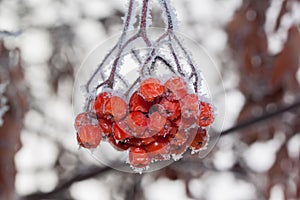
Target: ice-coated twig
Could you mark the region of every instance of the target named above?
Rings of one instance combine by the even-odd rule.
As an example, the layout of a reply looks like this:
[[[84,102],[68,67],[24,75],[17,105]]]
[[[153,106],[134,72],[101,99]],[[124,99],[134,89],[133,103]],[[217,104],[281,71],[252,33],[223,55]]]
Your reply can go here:
[[[173,67],[170,63],[169,61],[168,61],[164,58],[158,55],[154,58],[153,64],[152,62],[151,70],[155,69],[154,68],[154,63],[155,65],[156,61],[160,61],[168,67],[172,73],[176,74],[176,72],[173,68]]]
[[[170,50],[175,61],[175,62],[178,72],[181,76],[185,76],[185,74],[184,74],[180,65],[179,60],[174,50],[173,45],[171,41],[171,37],[169,37],[170,44],[169,42],[168,45],[168,46]]]
[[[184,47],[175,34],[174,31],[177,25],[176,15],[174,10],[171,6],[169,0],[158,0],[159,3],[163,12],[163,16],[166,30],[160,36],[157,40],[152,42],[147,33],[148,28],[151,24],[151,6],[152,0],[142,0],[139,22],[136,33],[128,37],[128,31],[133,29],[133,26],[136,21],[136,11],[138,0],[128,0],[128,7],[126,15],[125,13],[123,30],[120,38],[117,43],[108,53],[86,84],[86,89],[87,93],[92,91],[96,92],[100,87],[107,87],[113,89],[115,80],[115,77],[125,85],[127,84],[122,77],[117,72],[122,65],[122,61],[125,55],[125,51],[131,53],[139,65],[140,69],[140,77],[134,81],[134,84],[130,87],[126,93],[128,95],[131,90],[137,83],[141,81],[141,78],[151,74],[154,69],[155,62],[160,61],[168,67],[172,73],[177,74],[190,79],[194,78],[193,83],[195,92],[198,92],[198,84],[199,78],[194,64],[188,52]],[[103,67],[108,64],[112,59],[109,76],[105,79],[103,78],[103,74],[101,74],[103,82],[91,88],[91,83],[95,82],[97,76]],[[186,74],[180,61],[181,58],[176,50],[177,45],[179,47],[191,68],[191,75]],[[145,57],[141,56],[141,52],[133,49],[138,39],[141,39],[145,44],[148,50],[148,51]],[[158,54],[157,50],[164,45],[166,44],[169,50],[171,57],[175,64],[175,69],[170,60],[163,56]],[[89,103],[93,98],[89,97]]]
[[[180,48],[183,52],[185,57],[187,58],[188,62],[188,63],[190,66],[192,70],[192,72],[189,78],[191,81],[191,78],[195,77],[195,81],[193,83],[194,89],[197,94],[198,92],[198,83],[199,79],[198,75],[196,71],[196,68],[192,59],[189,53],[185,48],[178,38],[175,34],[172,34],[173,39],[174,39]]]
[[[151,0],[143,0],[142,10],[141,13],[139,29],[139,33],[149,48],[151,46],[151,42],[148,37],[147,34],[147,29],[150,24],[152,20],[150,13],[150,9],[149,4]]]
[[[159,2],[163,10],[163,12],[164,18],[163,16],[164,21],[167,26],[167,29],[172,31],[177,28],[178,24],[176,14],[173,8],[172,8],[169,0],[159,0]]]

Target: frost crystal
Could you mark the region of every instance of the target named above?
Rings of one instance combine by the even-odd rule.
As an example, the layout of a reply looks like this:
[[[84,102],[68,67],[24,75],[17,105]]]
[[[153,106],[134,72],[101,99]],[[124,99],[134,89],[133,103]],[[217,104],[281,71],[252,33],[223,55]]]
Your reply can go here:
[[[4,93],[8,84],[9,83],[4,83],[0,84],[0,127],[4,124],[3,117],[5,113],[9,110],[9,106],[7,104],[7,99],[4,95]]]

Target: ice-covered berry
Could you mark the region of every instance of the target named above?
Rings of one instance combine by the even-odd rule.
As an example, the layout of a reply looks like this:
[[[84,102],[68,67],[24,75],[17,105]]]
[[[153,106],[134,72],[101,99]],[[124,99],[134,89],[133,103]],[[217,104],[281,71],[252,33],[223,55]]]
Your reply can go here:
[[[139,112],[147,113],[152,105],[152,103],[145,100],[138,92],[134,92],[131,97],[129,101],[129,105],[130,111],[141,111]]]
[[[99,118],[101,119],[98,119],[98,124],[101,128],[103,130],[103,134],[106,135],[110,135],[112,132],[112,121],[108,119],[103,118]]]
[[[111,135],[109,136],[108,136],[107,140],[111,145],[112,147],[118,151],[124,151],[129,149],[130,145],[129,146],[126,142],[122,141],[118,141],[113,137],[115,136]]]
[[[113,134],[115,139],[118,140],[124,140],[129,138],[133,136],[132,135],[123,129],[119,127],[118,123],[114,123],[112,126]]]
[[[187,136],[184,130],[182,129],[180,129],[176,132],[178,133],[176,133],[169,138],[170,144],[176,146],[180,146],[184,144],[187,140]]]
[[[148,128],[151,132],[156,133],[157,133],[163,129],[165,124],[166,124],[166,118],[161,115],[158,111],[151,113],[147,121]]]
[[[92,113],[84,112],[82,113],[81,113],[76,116],[74,126],[76,130],[77,130],[82,126],[89,124],[95,124],[95,120],[96,122],[98,121],[93,119],[92,116],[91,118]]]
[[[104,116],[108,119],[112,118],[114,121],[118,121],[123,119],[126,115],[128,111],[128,107],[125,101],[120,97],[116,96],[112,96],[110,99],[106,100],[103,108],[103,112]]]
[[[185,81],[180,77],[176,76],[171,78],[164,84],[165,88],[166,97],[170,100],[177,100],[182,99],[186,94],[187,96],[187,85]]]
[[[145,146],[149,144],[154,142],[157,139],[154,137],[147,137],[141,138],[131,137],[133,138],[129,138],[127,141],[127,145],[128,144],[132,146]]]
[[[128,126],[131,131],[132,134],[136,137],[144,137],[144,131],[146,130],[147,126],[147,118],[143,113],[139,112],[132,112],[127,116],[126,121]]]
[[[146,151],[148,152],[151,157],[155,157],[157,155],[166,155],[168,154],[170,149],[170,145],[169,141],[165,138],[161,137],[158,137],[154,142],[149,144],[150,145],[145,146]]]
[[[99,126],[93,125],[84,125],[80,127],[77,132],[77,138],[78,144],[82,147],[90,149],[91,148],[95,148],[100,144],[102,137],[102,130]]]
[[[139,147],[136,147],[134,146],[130,148],[129,155],[129,161],[132,167],[138,168],[142,168],[146,167],[150,164],[151,160],[148,153],[143,148]]]
[[[208,126],[212,124],[214,120],[213,110],[211,105],[208,103],[204,102],[200,102],[199,107],[200,105],[200,114],[198,118],[198,125],[204,127]]]
[[[161,105],[159,110],[162,115],[167,118],[171,120],[173,120],[179,117],[180,113],[181,115],[180,105],[179,101],[176,100],[172,101],[167,100],[169,99],[164,98],[160,101],[160,105]]]
[[[103,109],[105,102],[111,98],[112,94],[108,92],[103,92],[99,94],[96,98],[94,102],[93,108],[94,106],[94,111],[95,111],[98,117],[102,117],[104,116]]]
[[[184,118],[194,118],[196,119],[198,117],[199,111],[198,96],[195,94],[188,94],[180,101],[181,103],[181,116]]]
[[[194,150],[195,151],[199,150],[205,146],[208,141],[208,137],[207,134],[206,129],[199,127],[195,136],[191,144],[190,145],[190,149]]]
[[[159,79],[153,78],[149,78],[141,82],[139,89],[139,92],[144,99],[149,102],[153,101],[155,98],[161,96],[164,92],[164,87]]]

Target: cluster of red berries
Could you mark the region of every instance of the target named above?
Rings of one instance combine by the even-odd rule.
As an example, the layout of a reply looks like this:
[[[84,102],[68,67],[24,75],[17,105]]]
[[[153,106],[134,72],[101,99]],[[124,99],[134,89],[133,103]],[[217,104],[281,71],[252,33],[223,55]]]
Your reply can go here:
[[[149,78],[142,81],[138,89],[131,95],[128,105],[122,97],[114,95],[112,91],[105,91],[99,94],[95,99],[93,103],[93,111],[81,113],[76,117],[75,123],[75,127],[77,131],[77,138],[79,145],[85,148],[96,148],[104,137],[116,150],[121,151],[129,150],[129,161],[131,166],[135,168],[144,168],[154,161],[169,159],[171,154],[174,158],[184,153],[189,148],[193,151],[198,151],[202,149],[208,141],[208,136],[205,128],[213,122],[214,118],[212,107],[209,103],[203,102],[199,100],[197,95],[188,92],[187,82],[180,77],[176,76],[169,79],[164,83],[155,78]]]

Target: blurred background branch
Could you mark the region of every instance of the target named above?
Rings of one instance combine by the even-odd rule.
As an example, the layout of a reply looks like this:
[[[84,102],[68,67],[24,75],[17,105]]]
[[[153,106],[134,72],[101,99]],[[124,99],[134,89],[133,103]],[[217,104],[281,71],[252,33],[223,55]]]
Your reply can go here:
[[[4,113],[2,117],[3,123],[0,127],[0,199],[71,199],[90,200],[131,199],[180,200],[184,199],[245,200],[260,199],[264,200],[299,199],[300,195],[300,149],[300,113],[299,109],[300,89],[300,72],[299,68],[300,46],[299,19],[300,5],[299,0],[234,0],[172,1],[181,22],[180,30],[205,47],[215,59],[222,75],[222,81],[210,72],[205,79],[213,87],[209,88],[217,98],[216,107],[221,100],[219,87],[223,80],[226,90],[226,115],[222,136],[216,146],[204,160],[188,153],[182,159],[159,171],[141,175],[121,173],[102,165],[98,166],[88,153],[78,149],[73,127],[72,91],[77,72],[81,62],[89,51],[96,45],[122,29],[121,24],[125,9],[123,1],[117,0],[108,1],[100,0],[85,1],[81,0],[70,1],[60,0],[49,1],[27,0],[1,0],[0,5],[0,62],[0,85],[6,84],[4,92],[0,92],[0,109]],[[162,27],[161,11],[154,7],[153,12],[153,26]]]

